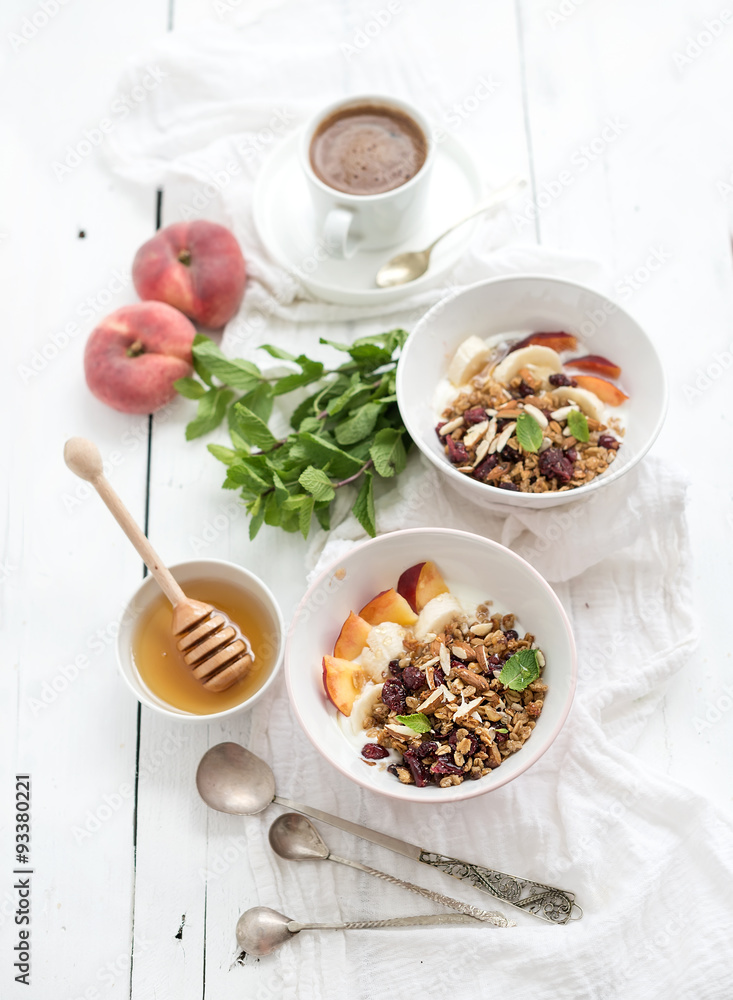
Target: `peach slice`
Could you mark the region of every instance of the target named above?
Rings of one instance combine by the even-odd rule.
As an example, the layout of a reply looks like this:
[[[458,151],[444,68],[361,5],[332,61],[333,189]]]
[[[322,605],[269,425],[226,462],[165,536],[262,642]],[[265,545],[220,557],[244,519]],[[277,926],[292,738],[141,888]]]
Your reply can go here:
[[[434,562],[427,561],[415,565],[405,570],[399,578],[397,590],[398,594],[405,598],[415,612],[419,613],[430,600],[442,593],[448,592],[448,588]]]
[[[367,638],[372,626],[362,618],[351,611],[342,628],[334,647],[333,653],[334,657],[351,661],[360,654],[367,642]]]
[[[323,657],[323,683],[325,691],[329,699],[342,715],[349,717],[351,713],[353,705],[364,687],[366,679],[362,668],[348,660],[334,657],[328,655]]]
[[[539,345],[548,347],[558,352],[566,350],[574,350],[577,346],[577,338],[573,335],[561,331],[557,332],[539,332],[531,334],[515,344],[510,349],[509,354],[517,350],[532,345]]]
[[[371,625],[377,625],[383,622],[393,622],[406,627],[413,625],[417,621],[417,617],[407,600],[393,588],[381,592],[359,611],[359,616]]]
[[[621,374],[621,368],[610,360],[602,356],[596,355],[587,355],[578,358],[574,358],[565,362],[565,367],[572,367],[606,376],[609,378],[618,378]]]
[[[630,397],[625,394],[616,386],[607,380],[603,378],[595,376],[573,376],[579,387],[590,391],[603,401],[614,407],[620,405]]]

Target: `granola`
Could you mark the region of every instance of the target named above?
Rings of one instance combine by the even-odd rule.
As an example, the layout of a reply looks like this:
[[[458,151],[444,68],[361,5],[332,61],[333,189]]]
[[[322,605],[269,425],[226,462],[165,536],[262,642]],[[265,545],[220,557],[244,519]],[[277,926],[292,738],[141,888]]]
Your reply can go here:
[[[530,632],[520,637],[514,626],[514,615],[487,615],[487,605],[482,605],[483,613],[453,618],[441,633],[419,643],[405,642],[407,655],[389,662],[379,696],[362,725],[366,736],[375,742],[365,744],[362,754],[369,765],[396,752],[400,757],[387,764],[387,770],[401,782],[422,787],[431,784],[448,787],[484,777],[521,748],[532,733],[541,712],[547,687],[541,677],[545,660]],[[509,690],[498,677],[508,662],[523,650],[535,653],[539,675],[520,691]]]
[[[481,366],[443,410],[436,429],[447,458],[462,474],[493,487],[509,491],[535,493],[568,491],[587,484],[611,467],[626,431],[618,417],[607,415],[607,406],[618,406],[628,398],[616,385],[599,375],[565,374],[565,366],[607,374],[621,372],[611,361],[592,354],[562,362],[560,352],[574,349],[578,340],[569,334],[535,334],[514,345],[506,356],[498,360],[484,349]],[[463,365],[464,376],[477,366]]]

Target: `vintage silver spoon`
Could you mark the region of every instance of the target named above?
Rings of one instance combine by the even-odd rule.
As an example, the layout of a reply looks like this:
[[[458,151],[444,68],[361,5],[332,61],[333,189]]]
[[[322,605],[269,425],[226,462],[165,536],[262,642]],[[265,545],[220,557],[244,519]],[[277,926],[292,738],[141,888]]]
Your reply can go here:
[[[553,924],[564,924],[575,917],[572,909],[578,909],[574,894],[531,880],[510,875],[427,850],[305,805],[276,796],[273,772],[265,762],[237,743],[225,742],[210,748],[201,759],[196,776],[196,782],[199,793],[208,806],[218,811],[236,815],[253,815],[261,812],[273,802],[327,824],[466,881],[495,898]]]
[[[501,913],[487,911],[390,875],[355,861],[342,858],[332,853],[312,823],[305,817],[296,813],[286,813],[276,819],[272,824],[269,831],[269,842],[276,854],[285,859],[294,861],[329,860],[361,871],[398,886],[408,889],[434,901],[477,919],[502,927],[513,926]]]
[[[401,253],[392,258],[377,271],[376,278],[376,285],[381,288],[395,287],[412,281],[424,274],[429,266],[431,253],[435,247],[444,237],[476,216],[499,206],[512,197],[527,184],[526,178],[518,177],[499,189],[465,216],[456,222],[435,239],[429,246],[422,250]]]
[[[393,918],[378,920],[340,922],[306,923],[298,922],[268,907],[258,906],[245,911],[239,918],[236,929],[237,942],[245,953],[258,957],[269,955],[302,930],[352,929],[357,930],[390,928],[394,927],[469,924],[476,926],[476,922],[472,917],[456,913]]]

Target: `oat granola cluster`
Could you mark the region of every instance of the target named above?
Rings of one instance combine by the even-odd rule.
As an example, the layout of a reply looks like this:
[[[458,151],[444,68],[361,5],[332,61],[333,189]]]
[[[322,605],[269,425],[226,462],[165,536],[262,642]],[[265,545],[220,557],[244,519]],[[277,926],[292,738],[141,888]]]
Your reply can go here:
[[[539,676],[522,691],[509,690],[497,679],[505,662],[519,651],[536,648],[532,634],[520,638],[514,627],[514,615],[489,615],[488,605],[484,603],[470,621],[455,619],[442,633],[421,643],[408,635],[403,658],[391,661],[379,700],[364,723],[365,735],[377,741],[366,745],[361,753],[369,763],[388,756],[389,749],[400,752],[402,760],[387,767],[401,782],[422,787],[430,783],[445,787],[460,784],[466,779],[479,779],[501,765],[504,759],[519,750],[532,733],[542,709],[547,686]],[[408,713],[423,713],[432,725],[432,732],[416,733],[396,719]],[[544,657],[537,649],[537,663],[544,668]]]
[[[450,462],[464,475],[500,489],[533,493],[565,491],[585,485],[605,471],[614,460],[624,432],[618,420],[610,418],[607,425],[587,416],[588,442],[579,441],[572,435],[567,420],[574,406],[558,406],[556,399],[541,387],[526,368],[506,386],[483,374],[472,379],[470,391],[460,393],[444,411],[436,430]],[[538,452],[524,451],[516,436],[517,419],[524,412],[535,418],[542,430],[543,440]],[[549,382],[556,387],[575,384],[572,378],[559,374],[550,376]]]

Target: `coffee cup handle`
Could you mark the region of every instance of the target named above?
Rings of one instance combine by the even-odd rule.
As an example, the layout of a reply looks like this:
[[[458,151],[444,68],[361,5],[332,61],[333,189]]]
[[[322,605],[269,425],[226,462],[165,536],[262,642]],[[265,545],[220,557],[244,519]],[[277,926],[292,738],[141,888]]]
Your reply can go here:
[[[338,207],[331,210],[326,217],[324,225],[324,240],[334,256],[346,259],[351,258],[359,247],[361,240],[349,235],[354,219],[354,213],[344,208]]]

